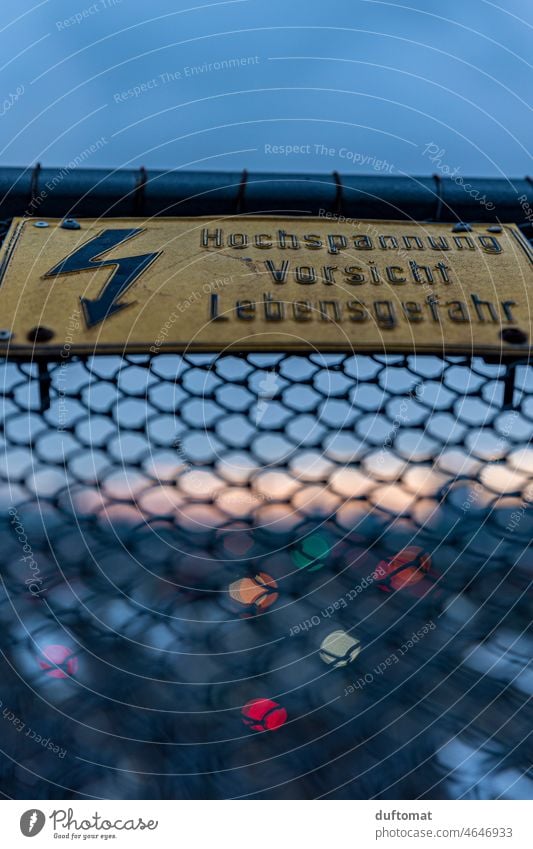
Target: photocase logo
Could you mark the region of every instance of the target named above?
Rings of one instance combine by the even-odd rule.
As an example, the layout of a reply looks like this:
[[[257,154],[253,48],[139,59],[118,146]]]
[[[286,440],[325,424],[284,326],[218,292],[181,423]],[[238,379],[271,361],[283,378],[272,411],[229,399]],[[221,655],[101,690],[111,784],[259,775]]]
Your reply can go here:
[[[20,821],[20,828],[23,835],[27,837],[33,837],[40,833],[45,824],[46,818],[44,813],[37,809],[31,809],[22,814]]]

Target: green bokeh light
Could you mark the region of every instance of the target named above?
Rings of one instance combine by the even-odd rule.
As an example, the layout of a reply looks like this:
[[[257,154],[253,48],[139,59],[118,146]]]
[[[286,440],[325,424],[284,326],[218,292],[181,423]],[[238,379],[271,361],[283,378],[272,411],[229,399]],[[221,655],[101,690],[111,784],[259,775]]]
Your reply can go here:
[[[319,533],[313,533],[300,542],[299,546],[292,552],[292,557],[294,562],[298,568],[310,571],[317,571],[326,565],[327,559],[331,549],[330,542],[326,535]]]

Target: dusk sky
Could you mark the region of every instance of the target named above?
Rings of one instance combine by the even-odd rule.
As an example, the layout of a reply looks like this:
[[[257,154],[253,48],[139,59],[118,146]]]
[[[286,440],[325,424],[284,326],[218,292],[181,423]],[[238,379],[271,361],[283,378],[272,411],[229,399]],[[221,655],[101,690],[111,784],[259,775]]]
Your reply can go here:
[[[411,0],[405,3],[378,0],[342,0],[287,3],[280,0],[232,0],[216,3],[125,0],[3,0],[0,36],[4,104],[1,109],[0,162],[4,165],[62,166],[81,156],[84,167],[132,167],[270,171],[415,174],[445,173],[446,168],[461,174],[516,177],[531,173],[530,143],[533,136],[532,108],[526,104],[532,88],[531,43],[533,8],[530,0],[506,0],[505,5],[481,0]]]

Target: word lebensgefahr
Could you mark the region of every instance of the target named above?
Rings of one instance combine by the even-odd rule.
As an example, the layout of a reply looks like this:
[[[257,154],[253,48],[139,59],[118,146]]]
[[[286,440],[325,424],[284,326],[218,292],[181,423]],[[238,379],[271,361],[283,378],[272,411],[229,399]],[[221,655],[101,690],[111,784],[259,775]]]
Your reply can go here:
[[[284,300],[271,292],[263,292],[259,300],[245,299],[231,300],[218,294],[211,294],[209,301],[209,319],[215,322],[226,322],[232,320],[251,321],[259,319],[272,323],[288,321],[305,322],[315,321],[340,323],[349,322],[360,324],[372,321],[384,328],[394,328],[401,322],[417,323],[427,321],[439,323],[444,319],[460,324],[475,322],[482,324],[489,322],[496,324],[515,322],[513,310],[517,303],[512,300],[492,302],[472,292],[467,299],[444,299],[433,293],[420,300],[381,299],[369,300],[336,298]]]

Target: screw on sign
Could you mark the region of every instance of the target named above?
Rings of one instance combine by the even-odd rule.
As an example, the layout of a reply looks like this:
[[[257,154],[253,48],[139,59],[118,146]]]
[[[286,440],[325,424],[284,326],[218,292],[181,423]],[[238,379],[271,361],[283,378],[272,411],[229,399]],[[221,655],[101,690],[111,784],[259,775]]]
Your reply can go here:
[[[420,583],[430,574],[431,564],[431,557],[420,548],[415,546],[411,546],[403,549],[389,560],[379,562],[376,572],[384,577],[378,583],[381,590],[388,592],[410,588]]]
[[[356,638],[351,636],[346,632],[341,630],[337,630],[326,636],[322,642],[320,647],[319,656],[326,664],[331,665],[335,668],[343,667],[354,661],[361,651],[361,642]]]
[[[243,721],[251,730],[261,732],[275,730],[284,725],[287,720],[287,711],[275,701],[265,698],[260,698],[249,701],[242,709],[242,713]]]
[[[46,673],[50,677],[63,679],[71,676],[76,673],[78,666],[78,660],[71,649],[63,645],[47,645],[41,652],[42,656],[39,660],[39,665]]]
[[[266,573],[261,572],[253,577],[245,577],[230,584],[229,589],[229,594],[232,599],[239,603],[248,607],[254,606],[257,610],[264,610],[274,603],[278,599],[277,583],[271,576]]]

